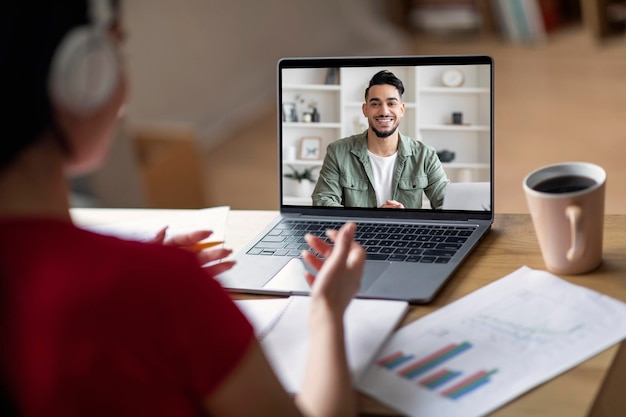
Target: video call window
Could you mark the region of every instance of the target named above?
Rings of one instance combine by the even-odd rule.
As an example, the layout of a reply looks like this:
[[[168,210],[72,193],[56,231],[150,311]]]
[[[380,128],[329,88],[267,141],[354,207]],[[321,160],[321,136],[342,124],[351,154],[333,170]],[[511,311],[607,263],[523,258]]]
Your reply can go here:
[[[403,82],[405,91],[402,97],[406,109],[397,129],[401,134],[414,138],[435,149],[446,176],[450,180],[447,200],[441,209],[462,210],[489,210],[491,203],[492,114],[491,69],[489,65],[460,65],[454,66],[427,65],[417,66],[355,67],[333,68],[283,68],[280,77],[280,118],[282,197],[282,205],[313,206],[312,194],[324,162],[327,146],[334,141],[364,132],[368,129],[368,120],[363,113],[364,93],[372,76],[382,70],[390,71]],[[422,206],[414,209],[427,210],[433,209],[425,194],[422,199]]]

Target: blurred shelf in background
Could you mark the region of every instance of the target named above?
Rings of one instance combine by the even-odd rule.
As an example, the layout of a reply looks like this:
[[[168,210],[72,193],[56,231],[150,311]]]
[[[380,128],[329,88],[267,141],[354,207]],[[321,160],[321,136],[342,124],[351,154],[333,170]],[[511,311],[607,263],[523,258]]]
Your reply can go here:
[[[622,0],[580,0],[584,24],[590,31],[594,38],[600,42],[613,39],[626,39],[626,1]]]
[[[417,34],[429,34],[446,37],[457,37],[489,34],[502,37],[506,41],[524,44],[532,44],[544,42],[554,33],[574,25],[583,25],[593,39],[599,43],[607,40],[626,37],[626,0],[387,0],[389,5],[389,15],[392,22],[410,32]]]

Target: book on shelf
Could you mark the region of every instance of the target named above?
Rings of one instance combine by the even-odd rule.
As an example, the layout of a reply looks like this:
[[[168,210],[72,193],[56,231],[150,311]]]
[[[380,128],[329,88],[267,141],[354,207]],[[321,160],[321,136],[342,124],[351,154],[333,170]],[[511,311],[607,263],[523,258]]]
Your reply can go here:
[[[497,18],[498,24],[503,35],[508,40],[516,43],[533,44],[544,42],[546,39],[546,29],[543,15],[539,0],[492,0],[493,7]]]

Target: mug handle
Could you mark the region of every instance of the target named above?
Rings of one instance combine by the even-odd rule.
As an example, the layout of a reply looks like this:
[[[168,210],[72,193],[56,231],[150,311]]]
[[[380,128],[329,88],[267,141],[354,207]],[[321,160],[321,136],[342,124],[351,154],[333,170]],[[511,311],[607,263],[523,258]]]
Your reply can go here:
[[[575,205],[571,205],[566,208],[565,212],[566,216],[570,221],[571,245],[570,249],[567,252],[566,257],[568,261],[573,261],[578,258],[584,253],[585,247],[585,240],[583,235],[582,218],[582,211],[580,207]]]

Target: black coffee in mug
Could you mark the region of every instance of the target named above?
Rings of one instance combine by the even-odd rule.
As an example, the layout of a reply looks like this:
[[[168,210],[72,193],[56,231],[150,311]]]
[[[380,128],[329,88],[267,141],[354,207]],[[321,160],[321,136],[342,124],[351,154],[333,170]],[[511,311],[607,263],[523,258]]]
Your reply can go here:
[[[573,175],[565,175],[544,180],[538,183],[532,188],[537,191],[547,193],[567,193],[581,191],[597,184],[595,180],[589,177]]]

